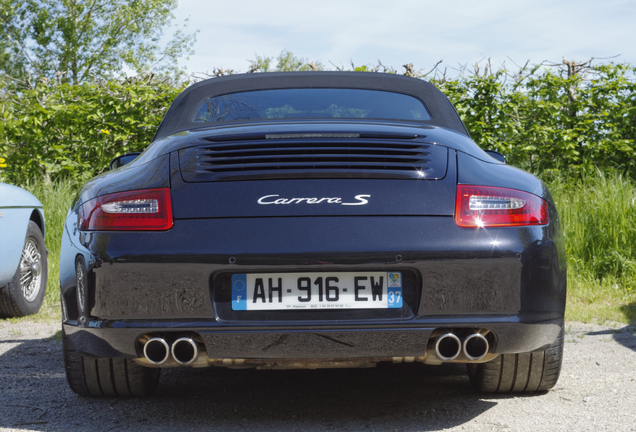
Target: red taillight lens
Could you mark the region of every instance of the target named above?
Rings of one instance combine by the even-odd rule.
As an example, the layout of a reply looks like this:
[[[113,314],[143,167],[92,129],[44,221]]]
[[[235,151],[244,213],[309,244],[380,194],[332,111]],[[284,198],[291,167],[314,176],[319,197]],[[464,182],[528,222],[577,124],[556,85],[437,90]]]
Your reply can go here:
[[[457,225],[468,228],[479,227],[498,227],[532,225],[543,225],[548,223],[548,210],[546,201],[532,194],[516,190],[496,187],[462,185],[458,185],[456,199],[455,220]]]
[[[167,230],[172,227],[173,221],[169,188],[160,188],[116,193],[102,196],[86,202],[80,207],[80,230]]]

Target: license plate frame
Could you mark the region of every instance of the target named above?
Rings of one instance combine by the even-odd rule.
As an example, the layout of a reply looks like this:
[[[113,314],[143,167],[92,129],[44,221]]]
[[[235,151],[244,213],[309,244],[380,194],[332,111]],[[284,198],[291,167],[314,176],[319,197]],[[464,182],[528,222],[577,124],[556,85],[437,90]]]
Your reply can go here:
[[[335,271],[333,272],[245,273],[233,274],[231,280],[231,308],[235,311],[331,310],[394,309],[403,307],[403,277],[401,272],[371,271],[347,272]]]

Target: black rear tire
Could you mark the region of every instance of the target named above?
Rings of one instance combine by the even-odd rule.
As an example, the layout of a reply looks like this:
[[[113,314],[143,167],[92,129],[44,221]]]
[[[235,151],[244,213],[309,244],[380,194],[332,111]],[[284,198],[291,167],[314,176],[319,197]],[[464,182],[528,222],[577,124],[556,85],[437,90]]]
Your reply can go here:
[[[158,386],[161,369],[157,368],[147,368],[139,365],[130,359],[116,358],[96,358],[86,357],[74,350],[64,333],[62,343],[63,343],[64,361],[68,384],[74,392],[83,396],[107,396],[111,397],[126,396],[147,396],[155,392]]]
[[[0,318],[21,317],[37,313],[41,306],[45,295],[47,279],[47,252],[42,232],[35,222],[29,220],[21,259],[15,274],[8,284],[0,288]],[[24,276],[28,278],[35,278],[36,280],[32,282],[28,282],[24,288],[21,284],[21,268],[24,266],[29,267],[32,263],[26,262],[25,256],[32,256],[38,256],[37,263],[39,270],[39,276],[32,275],[35,270],[31,267]]]
[[[468,374],[472,385],[476,390],[486,393],[501,393],[547,391],[555,386],[558,380],[562,366],[564,339],[564,330],[562,325],[559,335],[553,344],[545,351],[515,354],[502,354],[490,362],[478,364],[467,364]]]

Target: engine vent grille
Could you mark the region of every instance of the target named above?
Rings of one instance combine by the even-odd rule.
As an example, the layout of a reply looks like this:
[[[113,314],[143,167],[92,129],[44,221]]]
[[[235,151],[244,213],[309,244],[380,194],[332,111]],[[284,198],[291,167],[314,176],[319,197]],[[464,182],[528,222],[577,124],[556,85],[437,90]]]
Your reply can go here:
[[[198,182],[232,180],[300,178],[385,178],[408,179],[439,179],[444,177],[447,165],[447,148],[411,140],[361,139],[326,138],[314,139],[297,139],[285,137],[284,139],[267,139],[261,140],[216,142],[181,150],[179,155],[182,175],[186,182]]]

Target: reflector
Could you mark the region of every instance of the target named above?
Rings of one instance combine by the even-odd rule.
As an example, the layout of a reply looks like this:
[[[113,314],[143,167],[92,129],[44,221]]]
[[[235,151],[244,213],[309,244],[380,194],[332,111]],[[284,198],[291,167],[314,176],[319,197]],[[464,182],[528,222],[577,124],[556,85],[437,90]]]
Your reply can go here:
[[[511,189],[494,187],[465,185],[458,185],[456,197],[455,221],[458,226],[467,228],[482,227],[498,227],[532,225],[544,225],[548,223],[548,211],[546,201],[530,193]]]

